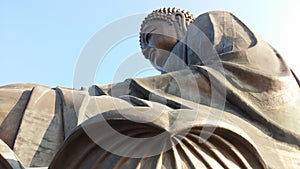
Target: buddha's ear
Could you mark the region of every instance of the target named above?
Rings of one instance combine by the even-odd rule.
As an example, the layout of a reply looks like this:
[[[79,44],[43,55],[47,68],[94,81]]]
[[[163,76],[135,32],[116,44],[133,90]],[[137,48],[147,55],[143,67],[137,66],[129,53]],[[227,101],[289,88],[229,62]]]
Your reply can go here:
[[[181,40],[185,35],[186,34],[188,25],[187,25],[185,16],[184,14],[180,12],[177,12],[171,16],[173,21],[177,24],[174,25],[177,31],[176,30],[177,36],[177,40]]]
[[[180,37],[184,36],[187,30],[187,26],[188,26],[186,22],[186,18],[185,18],[184,14],[180,13],[182,12],[177,12],[177,14],[176,12],[174,16],[176,17],[174,18],[177,22],[179,27],[178,28],[181,33]]]

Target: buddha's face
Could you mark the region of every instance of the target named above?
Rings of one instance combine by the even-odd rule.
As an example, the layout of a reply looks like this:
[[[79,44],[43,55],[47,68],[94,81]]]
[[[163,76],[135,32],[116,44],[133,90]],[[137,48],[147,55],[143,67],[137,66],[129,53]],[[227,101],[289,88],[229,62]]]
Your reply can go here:
[[[154,20],[156,21],[151,21],[146,24],[142,30],[141,35],[141,41],[142,51],[147,60],[148,59],[149,59],[153,66],[158,70],[162,72],[164,72],[163,67],[166,61],[169,56],[171,51],[177,42],[177,35],[176,30],[173,24],[171,25],[165,21],[158,21]]]

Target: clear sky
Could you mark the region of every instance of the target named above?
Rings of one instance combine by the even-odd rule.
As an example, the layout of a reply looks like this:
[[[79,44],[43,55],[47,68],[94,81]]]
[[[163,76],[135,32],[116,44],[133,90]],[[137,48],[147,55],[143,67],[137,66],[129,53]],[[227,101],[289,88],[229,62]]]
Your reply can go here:
[[[114,0],[104,1],[88,0],[82,1],[72,0],[65,0],[61,1],[55,0],[42,1],[34,0],[19,1],[15,0],[0,0],[0,85],[4,85],[14,83],[36,83],[53,87],[58,86],[72,87],[74,76],[78,63],[82,58],[82,52],[90,40],[96,35],[104,29],[117,22],[136,14],[143,14],[145,15],[155,9],[163,7],[175,7],[188,10],[196,16],[207,11],[214,10],[226,10],[231,12],[252,28],[274,47],[275,47],[296,73],[300,76],[299,54],[300,24],[300,0],[294,0],[213,0],[209,1],[199,0]],[[124,80],[125,78],[146,76],[155,74],[156,72],[150,69],[147,61],[143,59],[137,60],[135,56],[140,52],[137,33],[140,25],[134,25],[130,22],[127,24],[120,25],[117,29],[111,29],[110,33],[99,37],[104,37],[96,47],[107,50],[104,56],[100,56],[102,59],[97,62],[98,67],[97,72],[93,72],[94,76],[93,82],[83,83],[83,85],[98,84],[105,84]],[[105,46],[106,41],[118,31],[133,26],[136,28],[136,34],[122,39],[115,44],[109,47]],[[147,65],[145,70],[141,70],[129,73],[119,76],[127,69]]]

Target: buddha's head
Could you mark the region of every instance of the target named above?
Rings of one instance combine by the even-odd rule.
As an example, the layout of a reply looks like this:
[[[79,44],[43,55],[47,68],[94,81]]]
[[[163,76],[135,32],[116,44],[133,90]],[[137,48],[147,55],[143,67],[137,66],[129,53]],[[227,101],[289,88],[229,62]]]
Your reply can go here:
[[[188,25],[194,21],[193,15],[188,12],[179,9],[173,8],[160,8],[162,9],[155,10],[146,17],[142,23],[141,27],[140,36],[140,43],[142,51],[146,59],[149,59],[153,66],[159,71],[163,72],[162,68],[167,59],[176,43],[184,37],[186,33]]]

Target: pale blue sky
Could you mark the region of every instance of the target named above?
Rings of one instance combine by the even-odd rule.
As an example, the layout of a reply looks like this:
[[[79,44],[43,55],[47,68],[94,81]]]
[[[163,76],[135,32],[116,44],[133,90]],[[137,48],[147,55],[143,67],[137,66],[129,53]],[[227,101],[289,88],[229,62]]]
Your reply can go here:
[[[0,85],[4,85],[14,83],[36,83],[54,87],[59,86],[73,87],[74,74],[78,59],[87,42],[98,32],[109,25],[123,18],[136,14],[145,14],[150,12],[155,9],[163,7],[175,7],[185,9],[191,12],[196,16],[207,11],[214,10],[226,10],[233,13],[262,36],[283,55],[283,57],[299,76],[300,72],[297,59],[300,34],[299,32],[300,28],[299,14],[300,8],[298,0],[246,0],[242,1],[232,0],[217,0],[213,1],[195,0],[165,0],[161,1],[157,0],[125,0],[95,1],[91,0],[81,1],[67,0],[63,1],[53,0],[44,1],[32,0],[21,1],[11,0],[0,0]],[[124,63],[129,66],[142,65],[148,61],[144,60],[135,60],[133,64],[126,64],[130,60],[126,59],[140,50],[137,36],[131,36],[121,41],[110,49],[105,57],[98,65],[98,72],[96,72],[94,84],[106,84],[115,81],[122,81],[125,77],[116,77],[123,71],[117,69],[124,68]],[[145,72],[137,72],[127,76],[137,76],[148,75],[154,72],[149,70]],[[100,49],[104,44],[99,44]],[[122,29],[129,25],[123,25]],[[138,29],[140,25],[136,25]],[[112,36],[115,32],[111,32]]]

